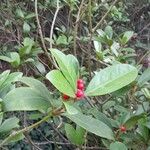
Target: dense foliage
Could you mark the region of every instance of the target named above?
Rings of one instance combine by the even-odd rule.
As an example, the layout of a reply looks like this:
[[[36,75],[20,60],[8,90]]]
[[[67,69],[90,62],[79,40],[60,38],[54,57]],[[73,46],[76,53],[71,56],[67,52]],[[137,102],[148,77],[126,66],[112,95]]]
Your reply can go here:
[[[99,149],[122,150],[133,149],[150,150],[150,49],[150,27],[150,0],[126,0],[122,1],[116,0],[66,0],[24,1],[2,0],[0,3],[0,105],[0,149],[41,149],[45,150],[60,149],[68,150],[77,149]]]

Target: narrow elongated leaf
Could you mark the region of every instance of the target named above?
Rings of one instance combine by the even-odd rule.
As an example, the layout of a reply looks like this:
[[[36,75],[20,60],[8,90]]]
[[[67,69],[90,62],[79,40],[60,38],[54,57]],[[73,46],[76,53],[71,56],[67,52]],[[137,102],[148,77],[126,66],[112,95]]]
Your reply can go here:
[[[127,150],[127,148],[123,143],[119,142],[113,142],[115,143],[111,143],[110,148],[110,150]]]
[[[78,125],[80,126],[86,130],[99,136],[104,138],[114,140],[114,136],[112,130],[104,123],[96,119],[89,116],[84,115],[80,113],[72,115],[71,115],[67,113],[63,114],[68,118],[74,122]]]
[[[20,87],[22,88],[17,88],[9,92],[4,98],[2,103],[3,107],[3,110],[7,112],[8,111],[30,111],[37,110],[45,112],[51,105],[45,98],[41,97],[41,96],[38,92],[31,88],[25,87]]]
[[[78,76],[77,69],[78,63],[77,65],[78,61],[74,57],[73,55],[66,55],[61,52],[61,51],[54,49],[52,49],[51,52],[52,54],[55,58],[58,64],[60,69],[65,77],[71,85],[75,93],[76,89],[76,83]]]
[[[0,112],[0,125],[1,125],[3,118],[3,112]]]
[[[19,119],[15,117],[7,119],[0,125],[0,133],[8,132],[12,130],[14,128],[15,128],[19,127],[18,122],[19,124]]]
[[[14,136],[13,136],[7,140],[5,144],[6,144],[19,141],[23,139],[25,136],[24,137],[23,133],[19,133],[21,134],[18,134]]]
[[[69,83],[66,79],[61,72],[62,71],[56,70],[52,70],[54,71],[49,72],[46,76],[47,79],[61,92],[71,97],[75,97],[75,93],[73,89]]]
[[[93,78],[89,84],[85,92],[86,95],[89,96],[95,96],[102,95],[113,92],[127,85],[133,81],[134,81],[137,76],[138,72],[136,68],[130,65],[126,64],[116,64],[118,65],[111,66],[104,69],[97,73]]]

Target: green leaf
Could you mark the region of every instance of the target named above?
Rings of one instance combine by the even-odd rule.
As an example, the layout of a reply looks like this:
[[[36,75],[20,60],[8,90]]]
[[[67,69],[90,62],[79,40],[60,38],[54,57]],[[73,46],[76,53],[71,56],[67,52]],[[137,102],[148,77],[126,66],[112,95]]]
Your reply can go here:
[[[23,44],[24,46],[19,49],[19,53],[22,58],[24,55],[27,55],[31,53],[32,49],[32,48],[35,44],[34,40],[30,38],[26,37],[27,38],[24,38]]]
[[[103,52],[101,51],[102,47],[101,43],[97,41],[92,42],[94,43],[94,45],[96,52]]]
[[[29,111],[38,110],[44,112],[46,112],[49,107],[51,106],[50,102],[49,102],[43,97],[37,91],[32,88],[26,87],[19,87],[21,88],[17,88],[9,92],[3,99],[3,110],[7,112],[10,111]]]
[[[19,119],[15,117],[7,119],[0,125],[0,133],[3,133],[8,132],[15,128],[18,128],[19,127],[18,122],[19,124]]]
[[[3,118],[3,112],[0,112],[0,125],[1,125]]]
[[[4,56],[0,56],[0,60],[1,60],[11,63],[12,66],[14,67],[18,67],[20,64],[20,57],[18,53],[16,52],[11,52],[10,55],[10,57]]]
[[[149,129],[147,127],[141,124],[139,124],[138,127],[137,131],[144,139],[146,143],[150,138],[149,131]]]
[[[137,124],[138,120],[139,120],[145,116],[142,114],[140,115],[138,115],[130,117],[124,124],[127,129],[131,129],[132,128]]]
[[[67,55],[67,57],[69,60],[70,64],[72,64],[72,66],[75,70],[76,73],[75,78],[76,79],[80,78],[79,77],[79,70],[80,68],[79,63],[77,59],[77,58],[72,55],[68,54],[70,55]]]
[[[5,144],[6,144],[19,141],[23,139],[24,139],[25,135],[24,137],[23,133],[19,133],[21,134],[15,134],[17,135],[13,136],[7,140]]]
[[[9,62],[11,62],[11,58],[10,58],[6,56],[2,56],[1,54],[0,59],[1,60],[11,63]]]
[[[94,133],[94,134],[107,139],[114,140],[114,136],[112,130],[104,123],[96,119],[89,116],[84,115],[80,113],[72,115],[71,115],[67,113],[65,113],[64,116],[65,116],[74,122],[78,125],[85,129],[86,130],[92,133]]]
[[[103,111],[107,111],[106,110],[111,108],[112,107],[116,105],[116,102],[111,100],[107,101],[107,102],[103,104],[102,109]]]
[[[105,114],[101,112],[94,108],[94,109],[91,110],[91,114],[97,119],[101,121],[111,128],[112,128],[111,121]]]
[[[123,36],[121,40],[121,44],[124,45],[130,40],[134,33],[133,31],[126,31]]]
[[[98,33],[100,37],[104,38],[106,35],[106,34],[103,30],[99,29],[98,28],[97,33]]]
[[[115,42],[114,41],[112,45],[111,45],[110,49],[112,52],[113,53],[114,53],[117,58],[119,55],[118,51],[120,47],[119,43]]]
[[[25,15],[25,19],[30,19],[36,16],[35,13],[31,13],[26,16]]]
[[[60,69],[65,77],[68,81],[72,87],[75,93],[76,91],[76,83],[78,76],[79,72],[78,74],[79,70],[78,72],[77,67],[78,65],[79,67],[78,62],[76,58],[75,59],[73,55],[66,55],[64,54],[60,51],[55,49],[51,49],[51,52],[52,54],[55,58],[58,64]]]
[[[110,150],[129,150],[127,148],[123,143],[119,142],[113,142],[115,143],[111,143],[110,146]]]
[[[20,64],[20,55],[16,52],[12,52],[10,53],[11,59],[11,63],[13,67],[18,67]]]
[[[147,99],[148,98],[150,101],[150,90],[147,88],[142,88],[141,90]]]
[[[23,77],[18,80],[19,81],[20,81],[25,84],[27,85],[36,91],[37,91],[37,92],[41,97],[46,98],[44,99],[50,102],[52,102],[51,99],[52,101],[52,97],[50,92],[43,83],[33,78],[29,77]]]
[[[123,87],[129,84],[133,81],[134,81],[137,76],[138,72],[136,68],[130,65],[126,64],[116,64],[118,65],[111,66],[104,69],[97,73],[93,78],[89,84],[85,92],[86,95],[89,96],[95,96],[107,94],[115,91],[122,88]]]
[[[16,9],[16,15],[19,17],[24,18],[24,12],[19,8],[20,9]]]
[[[54,71],[50,71],[46,76],[47,79],[61,92],[71,97],[75,97],[75,93],[73,89],[69,83],[66,79],[61,72],[62,71],[56,70],[52,70]]]
[[[35,62],[33,62],[33,63],[41,74],[43,74],[47,71],[46,70],[44,66],[41,62],[37,61]],[[29,63],[29,60],[25,61],[27,62],[28,61]]]
[[[0,86],[2,86],[2,85],[5,81],[9,75],[10,71],[11,70],[8,70],[4,71],[4,72],[0,74]]]
[[[3,83],[2,81],[2,85],[0,82],[0,97],[3,98],[8,92],[14,88],[15,88],[15,85],[13,85],[13,82],[18,81],[18,79],[22,77],[22,73],[20,72],[16,72],[9,74],[5,74],[6,78],[5,79]],[[9,73],[9,71],[6,72]]]
[[[105,33],[109,36],[108,37],[112,39],[113,35],[113,30],[111,26],[107,26],[105,29]]]
[[[138,80],[138,85],[141,87],[148,81],[150,80],[150,68],[147,68],[143,73]]]
[[[26,22],[24,22],[23,27],[23,32],[25,33],[29,33],[30,32],[30,28],[31,28],[29,24]]]
[[[85,134],[85,130],[82,128],[78,126],[77,126],[76,130],[74,129],[72,125],[66,123],[65,125],[65,129],[67,137],[73,144],[78,145],[82,145],[83,144],[85,140],[84,136]]]
[[[103,30],[99,29],[97,31],[99,35],[96,39],[97,40],[101,42],[102,43],[104,43],[110,46],[112,45],[113,41],[113,40],[109,38],[109,37]]]
[[[68,113],[71,114],[78,114],[80,112],[73,106],[73,102],[69,101],[67,102],[63,102]]]
[[[129,110],[126,108],[122,106],[116,104],[114,107],[114,109],[121,113],[127,113]]]
[[[67,37],[64,35],[60,35],[56,41],[56,45],[62,45],[60,44],[64,45],[68,45],[69,44],[67,40]]]

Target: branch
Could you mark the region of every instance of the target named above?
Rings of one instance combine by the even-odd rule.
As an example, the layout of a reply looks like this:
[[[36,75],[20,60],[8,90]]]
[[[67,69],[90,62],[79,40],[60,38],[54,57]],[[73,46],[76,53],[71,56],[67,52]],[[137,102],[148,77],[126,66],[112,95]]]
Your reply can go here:
[[[35,12],[37,24],[39,32],[40,37],[42,44],[44,52],[48,58],[51,63],[55,66],[55,65],[52,60],[48,52],[45,44],[43,35],[40,23],[38,15],[37,1],[38,0],[35,0]]]
[[[75,24],[74,33],[74,48],[73,46],[74,52],[75,57],[77,55],[76,48],[76,39],[78,31],[78,26],[79,24],[81,11],[84,3],[84,0],[82,0],[79,8],[76,20]]]
[[[88,69],[90,77],[91,79],[91,54],[92,40],[93,33],[92,30],[92,0],[89,0],[89,5],[88,3],[89,6],[88,7],[89,11],[88,9],[89,13],[88,11],[89,25],[89,32],[90,34],[88,46],[88,60],[87,65],[88,63]]]
[[[50,114],[46,116],[41,120],[33,124],[18,131],[16,131],[12,133],[0,143],[0,147],[1,147],[5,144],[12,138],[17,135],[28,131],[38,126],[49,119],[52,115],[53,114]]]
[[[54,16],[51,27],[50,34],[50,50],[52,47],[52,41],[53,31],[55,23],[58,13],[60,9],[59,4],[59,0],[57,0],[57,8],[55,12]]]

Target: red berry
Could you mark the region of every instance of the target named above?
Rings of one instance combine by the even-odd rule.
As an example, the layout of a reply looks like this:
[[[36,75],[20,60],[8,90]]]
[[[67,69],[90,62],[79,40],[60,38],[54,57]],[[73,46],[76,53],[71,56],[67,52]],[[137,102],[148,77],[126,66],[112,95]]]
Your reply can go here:
[[[126,132],[126,127],[124,126],[120,126],[120,131],[122,132]]]
[[[84,92],[82,90],[78,89],[76,93],[76,98],[79,99],[83,98],[84,96]]]
[[[83,91],[84,89],[84,84],[82,83],[78,84],[77,85],[77,89],[79,89]]]
[[[68,100],[70,97],[67,95],[63,94],[62,98],[64,99],[62,100]]]
[[[77,84],[84,84],[84,81],[82,79],[78,79],[77,82]]]

